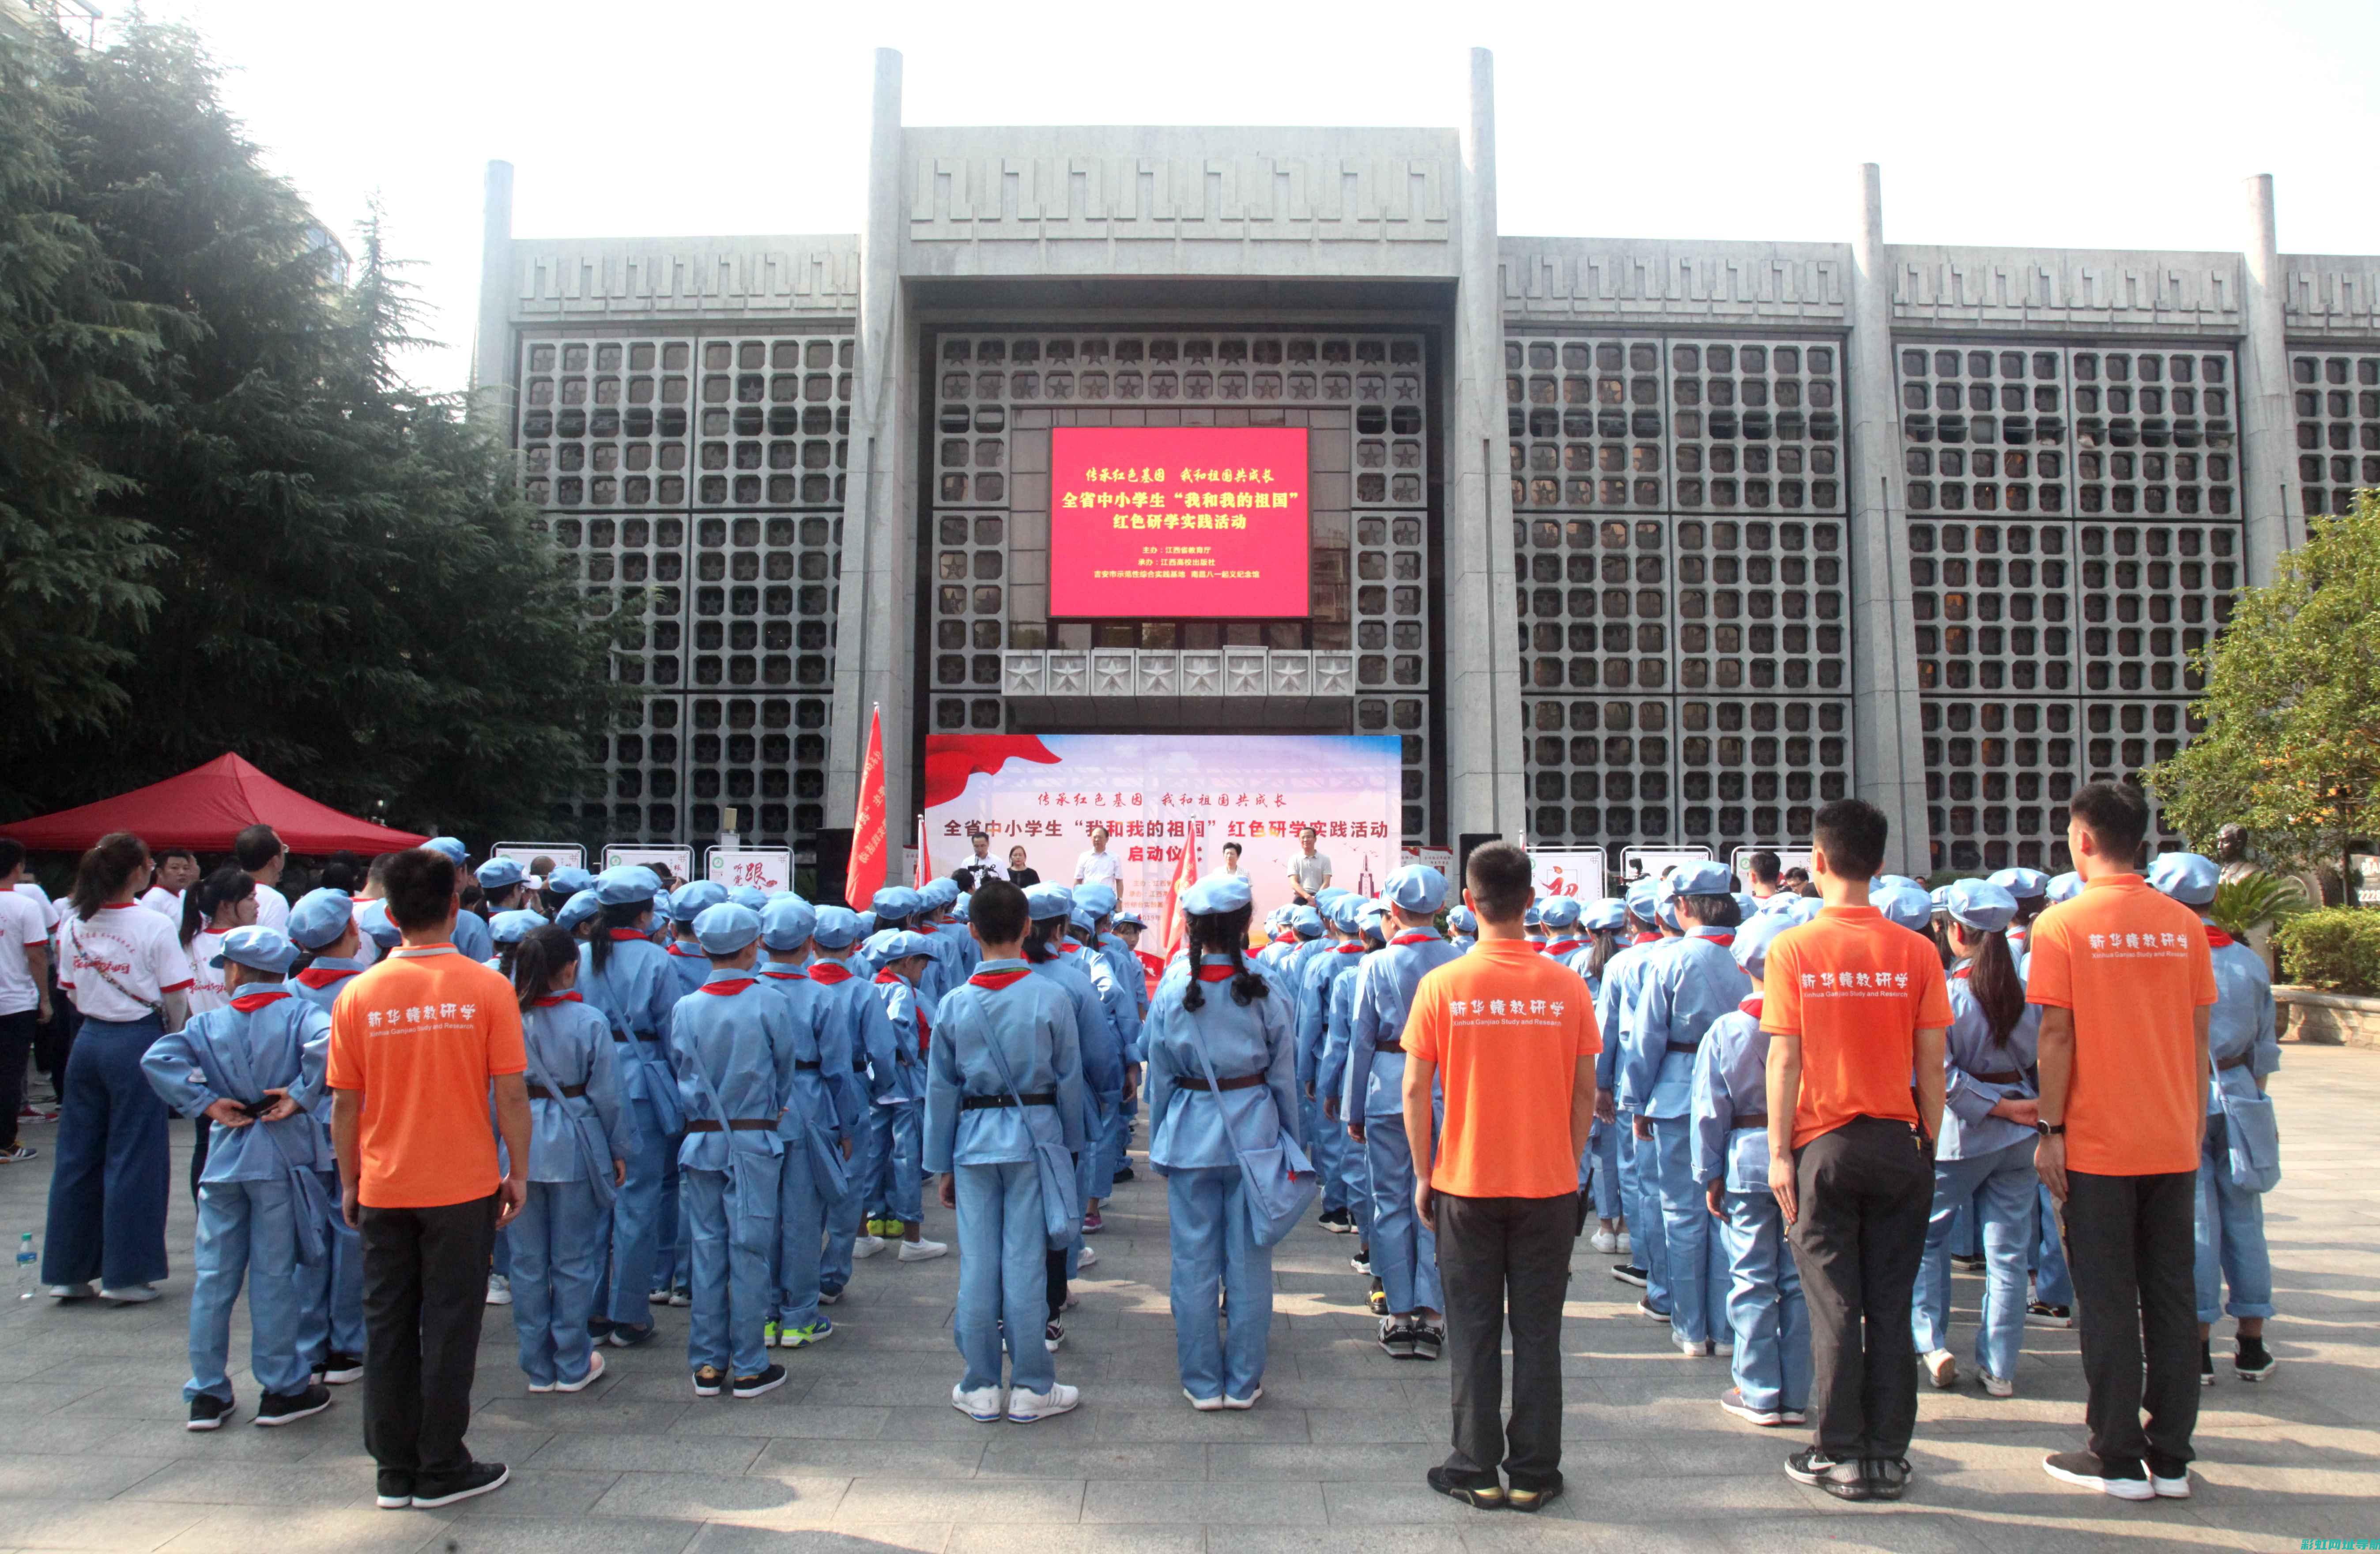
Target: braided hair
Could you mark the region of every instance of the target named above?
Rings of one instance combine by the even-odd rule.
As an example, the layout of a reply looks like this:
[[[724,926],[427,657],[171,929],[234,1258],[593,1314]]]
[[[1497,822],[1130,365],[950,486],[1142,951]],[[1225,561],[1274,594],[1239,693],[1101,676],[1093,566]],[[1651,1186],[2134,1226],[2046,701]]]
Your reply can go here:
[[[1245,950],[1253,907],[1245,905],[1228,913],[1187,916],[1191,959],[1190,971],[1183,995],[1183,1008],[1195,1013],[1205,1006],[1204,984],[1197,973],[1199,959],[1207,953],[1228,954],[1234,973],[1230,986],[1235,1003],[1244,1007],[1270,994],[1269,980],[1245,965]]]

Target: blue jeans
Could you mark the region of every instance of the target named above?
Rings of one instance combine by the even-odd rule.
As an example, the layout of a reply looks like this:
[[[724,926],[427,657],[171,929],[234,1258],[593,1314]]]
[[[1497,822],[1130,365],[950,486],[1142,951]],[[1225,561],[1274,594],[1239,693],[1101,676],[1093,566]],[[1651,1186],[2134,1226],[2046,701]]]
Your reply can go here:
[[[2262,1194],[2233,1185],[2229,1180],[2226,1118],[2219,1112],[2208,1116],[2198,1176],[2198,1194],[2195,1219],[2195,1283],[2199,1322],[2211,1324],[2225,1313],[2236,1318],[2262,1318],[2275,1316],[2269,1257],[2264,1229]],[[2227,1283],[2230,1297],[2227,1305],[2219,1298]]]
[[[2034,1251],[2034,1298],[2045,1305],[2071,1308],[2074,1304],[2073,1289],[2055,1208],[2046,1186],[2040,1186],[2036,1195],[2037,1216]]]
[[[905,1224],[921,1223],[922,1212],[920,1170],[922,1140],[922,1102],[873,1106],[869,1122],[867,1168],[862,1174],[868,1184],[865,1218],[899,1220]]]
[[[338,1208],[341,1195],[336,1172],[321,1172],[326,1199],[332,1207],[325,1227],[332,1255],[319,1267],[307,1269],[300,1325],[300,1351],[315,1367],[322,1366],[331,1352],[359,1358],[364,1354],[365,1340],[362,1309],[362,1257],[359,1232],[347,1225]]]
[[[613,1201],[611,1245],[605,1285],[597,1307],[598,1319],[634,1328],[650,1326],[650,1293],[667,1279],[664,1243],[674,1236],[674,1210],[664,1201],[663,1184],[674,1172],[678,1142],[662,1132],[650,1102],[639,1099],[631,1104],[634,1125],[625,1180]]]
[[[1781,1211],[1770,1192],[1753,1194],[1723,1193],[1724,1217],[1718,1229],[1728,1264],[1727,1322],[1733,1338],[1732,1377],[1745,1403],[1756,1410],[1803,1411],[1808,1403],[1812,1369],[1808,1316],[1796,1263],[1786,1243]]]
[[[1635,1139],[1632,1113],[1621,1112],[1615,1125],[1621,1135],[1618,1148],[1621,1203],[1632,1232],[1632,1261],[1647,1274],[1644,1302],[1665,1315],[1672,1310],[1664,1219],[1659,1197],[1657,1155],[1653,1141]]]
[[[1694,1178],[1691,1159],[1692,1117],[1651,1118],[1654,1138],[1650,1147],[1656,1166],[1674,1338],[1681,1342],[1698,1344],[1726,1335],[1726,1306],[1730,1280],[1712,1233],[1714,1223],[1702,1185]]]
[[[1437,1261],[1437,1242],[1434,1231],[1421,1222],[1415,1208],[1415,1166],[1402,1115],[1366,1117],[1364,1152],[1368,1162],[1372,1208],[1369,1244],[1374,1275],[1381,1281],[1390,1314],[1402,1316],[1420,1311],[1443,1312],[1443,1298]]]
[[[583,1181],[563,1183],[530,1182],[523,1208],[504,1232],[512,1245],[512,1311],[517,1335],[520,1366],[534,1384],[582,1381],[590,1367],[591,1343],[589,1322],[608,1248],[610,1212],[599,1205],[594,1185]]]
[[[301,1394],[310,1383],[310,1357],[299,1349],[299,1329],[306,1287],[320,1272],[298,1265],[296,1213],[302,1211],[285,1180],[207,1183],[200,1188],[188,1333],[191,1376],[182,1391],[186,1402],[204,1394],[230,1403],[234,1393],[226,1373],[232,1310],[246,1279],[252,1331],[249,1368],[259,1387],[270,1395]]]
[[[1171,1303],[1176,1329],[1178,1364],[1184,1389],[1197,1399],[1252,1397],[1265,1372],[1272,1312],[1272,1252],[1254,1241],[1241,1171],[1235,1166],[1172,1171],[1167,1178],[1171,1230]],[[1218,1291],[1222,1298],[1225,1325],[1221,1337],[1218,1331]]]
[[[1003,1346],[1007,1352],[1013,1387],[1045,1394],[1054,1382],[1054,1362],[1042,1339],[1048,1314],[1047,1240],[1041,1195],[1035,1163],[1028,1161],[958,1166],[954,1172],[960,1280],[953,1332],[965,1365],[961,1386],[969,1391],[1001,1385]]]
[[[1919,1354],[1949,1349],[1949,1257],[1956,1222],[1963,1207],[1971,1201],[1987,1265],[1973,1362],[1992,1377],[2012,1381],[2024,1324],[2024,1259],[2033,1232],[2038,1180],[2033,1162],[2034,1142],[2025,1139],[1998,1150],[1959,1159],[1936,1159],[1936,1189],[1912,1306],[1912,1340]]]
[[[1309,1156],[1316,1167],[1319,1179],[1320,1208],[1325,1210],[1347,1208],[1351,1206],[1342,1157],[1349,1142],[1339,1123],[1326,1117],[1319,1098],[1301,1101],[1301,1112],[1305,1139],[1310,1141]]]
[[[680,1172],[680,1190],[689,1202],[694,1235],[688,1353],[690,1368],[710,1366],[737,1378],[759,1375],[768,1367],[763,1332],[773,1297],[771,1269],[778,1245],[779,1158],[759,1150],[738,1150],[724,1172],[684,1167]]]
[[[1617,1220],[1622,1216],[1619,1166],[1620,1130],[1615,1124],[1597,1121],[1593,1127],[1586,1161],[1582,1164],[1587,1172],[1597,1218],[1603,1220]]]
[[[148,1048],[164,1033],[154,1017],[128,1023],[84,1018],[67,1063],[55,1159],[50,1185],[41,1279],[47,1285],[77,1285],[97,1278],[104,1289],[155,1283],[167,1276],[164,1227],[171,1180],[167,1109],[139,1065]]]

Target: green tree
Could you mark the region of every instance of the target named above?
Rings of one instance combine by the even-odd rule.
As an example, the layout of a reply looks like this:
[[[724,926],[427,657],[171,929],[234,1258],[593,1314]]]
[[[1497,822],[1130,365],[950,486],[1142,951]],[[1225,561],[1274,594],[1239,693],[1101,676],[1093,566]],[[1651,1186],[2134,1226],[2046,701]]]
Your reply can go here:
[[[2195,655],[2207,687],[2196,709],[2206,729],[2178,755],[2143,774],[2170,818],[2205,853],[2222,823],[2238,822],[2249,830],[2272,866],[2338,864],[2350,839],[2380,833],[2380,493],[2366,491],[2349,516],[2309,519],[2309,543],[2286,557],[2276,582],[2240,594],[2223,637]]]

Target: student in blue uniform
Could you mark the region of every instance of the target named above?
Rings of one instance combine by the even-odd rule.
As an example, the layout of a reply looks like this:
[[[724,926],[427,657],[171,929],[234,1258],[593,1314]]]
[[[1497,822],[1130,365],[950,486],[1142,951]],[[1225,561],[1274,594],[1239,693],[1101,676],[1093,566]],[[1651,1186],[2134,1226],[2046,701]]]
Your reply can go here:
[[[1100,1130],[1085,1165],[1085,1234],[1098,1234],[1104,1227],[1101,1207],[1123,1165],[1124,1134],[1129,1124],[1126,1107],[1136,1100],[1140,1072],[1141,1019],[1135,997],[1113,958],[1099,948],[1101,918],[1080,903],[1085,892],[1092,892],[1095,904],[1106,887],[1093,884],[1075,891],[1076,904],[1068,920],[1070,949],[1061,941],[1061,950],[1088,977],[1116,1035],[1119,1070],[1114,1096],[1100,1095]],[[1129,980],[1137,986],[1145,980],[1135,974]]]
[[[2205,924],[2218,997],[2208,1016],[2208,1054],[2213,1069],[2199,1171],[2195,1229],[2195,1287],[2202,1342],[2201,1384],[2212,1386],[2216,1378],[2211,1346],[2213,1324],[2228,1312],[2237,1322],[2236,1378],[2257,1382],[2271,1375],[2277,1364],[2264,1342],[2265,1322],[2276,1314],[2259,1182],[2277,1171],[2277,1141],[2265,1091],[2267,1079],[2279,1066],[2275,1005],[2265,958],[2210,920]],[[2207,917],[2214,902],[2220,873],[2214,861],[2192,853],[2160,854],[2149,872],[2151,887]]]
[[[563,907],[577,894],[592,890],[594,875],[580,866],[568,865],[555,868],[547,875],[538,893],[538,905],[551,920],[557,920]]]
[[[1477,941],[1477,924],[1475,916],[1469,907],[1458,906],[1448,913],[1449,941],[1460,953],[1468,952]]]
[[[822,1084],[833,1098],[847,1165],[857,1158],[868,1114],[868,1058],[862,1019],[874,1002],[868,972],[857,952],[866,917],[841,906],[817,908],[808,976],[814,990],[812,1031],[823,1062]],[[872,1256],[884,1247],[881,1238],[861,1232],[861,1191],[856,1170],[850,1170],[839,1195],[825,1206],[825,1242],[820,1257],[817,1302],[827,1306],[840,1303],[857,1258]]]
[[[1332,924],[1345,936],[1322,969],[1315,1006],[1305,1016],[1318,1037],[1314,1080],[1323,1104],[1318,1131],[1333,1135],[1337,1143],[1340,1185],[1356,1222],[1358,1242],[1349,1267],[1374,1282],[1368,1304],[1377,1317],[1387,1314],[1386,1295],[1369,1259],[1374,1204],[1366,1150],[1346,1134],[1344,1086],[1348,1050],[1352,1034],[1353,994],[1362,962],[1386,941],[1377,930],[1383,915],[1370,900],[1349,893],[1332,902]]]
[[[514,950],[512,977],[522,1017],[531,1123],[527,1199],[505,1232],[511,1246],[510,1281],[520,1362],[532,1393],[581,1391],[603,1373],[603,1360],[592,1345],[589,1323],[609,1251],[612,1208],[635,1143],[630,1109],[623,1097],[609,1023],[577,989],[580,965],[576,943],[565,930],[546,923],[523,935]]]
[[[560,907],[553,918],[554,925],[572,935],[575,941],[582,942],[586,940],[587,926],[600,918],[601,912],[601,901],[593,888],[589,887],[573,893]]]
[[[1597,1059],[1598,1091],[1614,1097],[1611,1124],[1617,1135],[1617,1172],[1621,1208],[1633,1235],[1627,1260],[1612,1268],[1613,1278],[1646,1290],[1636,1309],[1645,1318],[1671,1321],[1665,1235],[1653,1149],[1640,1147],[1633,1116],[1619,1107],[1616,1064],[1632,1014],[1665,929],[1658,880],[1644,876],[1631,885],[1624,899],[1630,930],[1621,950],[1606,965],[1597,1005],[1600,1026],[1609,1034]]]
[[[1294,1044],[1285,1003],[1271,982],[1247,966],[1243,954],[1251,906],[1249,886],[1241,875],[1212,875],[1194,885],[1184,899],[1196,969],[1160,985],[1144,1037],[1149,1086],[1150,1164],[1166,1180],[1171,1224],[1171,1297],[1183,1391],[1196,1411],[1252,1408],[1261,1395],[1272,1314],[1271,1250],[1255,1243],[1238,1153],[1266,1149],[1295,1135],[1299,1113]],[[1218,1338],[1218,1295],[1221,1296],[1224,1336]]]
[[[768,892],[755,886],[742,885],[730,887],[726,896],[730,903],[758,913],[766,906],[769,899]]]
[[[961,983],[972,969],[974,958],[965,928],[951,915],[962,896],[956,881],[947,877],[934,880],[918,891],[922,907],[915,928],[926,940],[939,970],[936,997]],[[922,1012],[930,1020],[933,1011],[930,1005]]]
[[[649,1342],[654,1332],[650,1293],[668,1286],[660,1270],[676,1216],[666,1194],[684,1126],[668,1043],[672,1015],[683,993],[669,955],[650,940],[658,879],[638,865],[603,870],[594,889],[602,911],[580,952],[579,993],[605,1017],[614,1042],[617,1074],[634,1123],[626,1172],[613,1203],[611,1249],[593,1321],[613,1345],[625,1348]]]
[[[1705,1189],[1692,1169],[1692,1079],[1698,1049],[1714,1022],[1735,1009],[1747,990],[1745,977],[1730,953],[1737,916],[1725,865],[1704,861],[1682,864],[1665,878],[1660,890],[1685,931],[1649,949],[1641,988],[1619,1030],[1618,1107],[1633,1115],[1642,1172],[1648,1145],[1663,1223],[1673,1342],[1690,1358],[1709,1355],[1727,1330],[1725,1310],[1729,1282],[1723,1260],[1714,1244]]]
[[[483,963],[492,954],[492,942],[484,918],[476,911],[468,908],[458,912],[454,932],[455,949],[468,959]],[[469,869],[468,850],[459,839],[450,836],[438,836],[423,844],[424,849],[440,853],[451,859],[459,875]]]
[[[924,910],[921,892],[905,887],[889,886],[875,892],[870,904],[875,921],[872,929],[863,939],[862,950],[866,964],[864,971],[855,956],[854,971],[870,979],[883,969],[883,957],[878,946],[892,933],[907,930]],[[938,961],[924,987],[929,1008],[943,989],[941,966]]]
[[[219,1429],[235,1406],[227,1367],[231,1313],[245,1277],[252,1329],[249,1368],[263,1394],[253,1423],[275,1427],[328,1409],[329,1390],[312,1379],[310,1356],[300,1350],[300,1328],[309,1290],[330,1257],[322,1183],[333,1163],[310,1103],[321,1094],[331,1022],[320,1007],[291,996],[282,983],[296,953],[282,932],[250,925],[226,934],[212,964],[225,971],[230,1003],[193,1016],[179,1031],[158,1038],[140,1061],[148,1084],[177,1113],[211,1119],[213,1127],[199,1196],[199,1220],[188,1329],[191,1375],[184,1389],[190,1431]]]
[[[1025,893],[1002,880],[981,884],[971,898],[970,925],[984,957],[969,979],[942,1001],[929,1052],[925,1148],[926,1170],[941,1174],[940,1201],[956,1210],[961,1265],[953,1332],[965,1366],[951,1394],[953,1405],[975,1420],[1030,1423],[1075,1408],[1078,1389],[1056,1381],[1050,1347],[1035,1332],[1048,1312],[1047,1254],[1051,1243],[1037,1149],[1050,1146],[1080,1153],[1090,1143],[1074,1004],[1057,980],[1034,975],[1022,952],[1030,923]],[[1002,1407],[1002,1350],[1007,1354],[1011,1389]]]
[[[796,1042],[787,1002],[758,985],[761,920],[753,911],[723,901],[706,908],[691,926],[711,969],[701,987],[679,1001],[670,1026],[686,1133],[679,1152],[683,1186],[693,1220],[693,1294],[687,1350],[696,1396],[711,1397],[727,1389],[739,1400],[760,1396],[784,1383],[786,1371],[768,1358],[762,1336],[774,1299],[772,1266],[777,1253],[781,1140],[778,1122],[794,1081]]]
[[[487,923],[492,940],[495,930],[495,919],[505,912],[526,909],[531,905],[531,893],[525,867],[516,859],[499,856],[487,859],[473,874],[483,892],[478,915]]]
[[[330,1238],[331,1258],[310,1273],[300,1342],[318,1379],[336,1386],[361,1379],[365,1337],[362,1306],[362,1262],[359,1234],[338,1209],[340,1199],[334,1159],[326,1180],[325,1230]],[[319,889],[301,897],[291,908],[286,934],[298,953],[285,985],[292,996],[329,1014],[339,993],[368,964],[359,956],[363,937],[354,904],[344,892]],[[330,1148],[330,1096],[325,1088],[312,1109],[322,1130],[323,1148]]]
[[[1947,940],[1956,960],[1948,983],[1951,1018],[1945,1040],[1946,1101],[1935,1160],[1936,1192],[1912,1310],[1912,1336],[1921,1364],[1937,1389],[1954,1386],[1958,1369],[1949,1344],[1949,1257],[1958,1209],[1970,1204],[1986,1264],[1974,1356],[1981,1386],[1992,1397],[2014,1396],[2014,1375],[2024,1323],[2025,1264],[2033,1233],[2037,1179],[2033,1163],[2038,1094],[2033,1078],[2040,1014],[2028,1003],[2004,934],[2017,909],[2010,892],[1986,880],[1961,880],[1949,887]]]
[[[1293,967],[1298,1072],[1304,1100],[1301,1136],[1311,1141],[1312,1155],[1320,1179],[1321,1224],[1334,1233],[1360,1234],[1369,1227],[1368,1194],[1360,1205],[1349,1189],[1345,1158],[1352,1148],[1335,1115],[1335,1098],[1322,1088],[1319,1070],[1331,981],[1363,952],[1356,936],[1351,898],[1334,888],[1326,888],[1305,910],[1315,911],[1326,931]],[[1342,901],[1350,904],[1342,914]]]
[[[726,889],[714,881],[691,881],[666,895],[665,913],[670,937],[664,948],[681,996],[690,993],[709,980],[709,959],[703,953],[693,926],[702,911],[726,901]]]
[[[1596,1253],[1630,1255],[1632,1244],[1621,1196],[1619,1163],[1620,1132],[1609,1101],[1599,1108],[1591,1128],[1588,1156],[1581,1161],[1582,1185],[1589,1191],[1597,1224],[1588,1242]],[[1581,947],[1566,958],[1564,964],[1585,982],[1597,1011],[1604,1010],[1603,972],[1621,948],[1621,934],[1627,923],[1626,907],[1618,900],[1601,897],[1583,906],[1580,922]],[[1616,1045],[1615,1038],[1603,1043],[1607,1051]]]
[[[1732,1337],[1732,1385],[1719,1399],[1724,1411],[1764,1427],[1803,1425],[1813,1373],[1806,1304],[1779,1205],[1769,1188],[1766,1068],[1769,1037],[1760,1027],[1764,998],[1760,987],[1767,948],[1779,935],[1818,916],[1816,900],[1792,896],[1784,906],[1764,909],[1738,930],[1730,953],[1754,986],[1736,1009],[1716,1020],[1696,1052],[1693,1083],[1693,1169],[1715,1217],[1728,1272],[1727,1329]]]
[[[1577,932],[1582,917],[1583,904],[1576,897],[1551,897],[1540,906],[1541,920],[1548,936],[1542,952],[1549,957],[1566,962],[1583,947]]]
[[[2016,912],[2005,934],[2009,950],[2021,963],[2027,952],[2030,925],[2049,904],[2048,877],[2039,870],[2022,868],[2001,868],[1989,876],[1989,882],[2008,892],[2016,904]]]
[[[788,1008],[795,1049],[793,1082],[777,1127],[782,1144],[778,1240],[773,1267],[773,1308],[762,1332],[764,1347],[803,1348],[832,1336],[835,1325],[820,1312],[820,1271],[827,1215],[846,1192],[856,1116],[846,1111],[852,1098],[839,1076],[850,1071],[851,1058],[839,1022],[820,1023],[820,993],[805,965],[820,911],[791,893],[772,899],[760,912],[764,958],[755,969],[759,988],[780,998]],[[845,927],[839,917],[830,930],[839,935]]]
[[[1073,895],[1069,887],[1042,883],[1025,892],[1029,928],[1020,950],[1032,974],[1059,987],[1075,1017],[1075,1038],[1086,1111],[1082,1124],[1087,1136],[1097,1140],[1120,1099],[1123,1083],[1123,1036],[1114,1026],[1111,1003],[1101,996],[1078,943],[1070,937]],[[1097,1250],[1084,1244],[1081,1226],[1063,1251],[1053,1249],[1045,1268],[1049,1313],[1044,1338],[1053,1349],[1063,1338],[1059,1314],[1066,1304],[1065,1284],[1075,1273],[1098,1262]],[[1081,1196],[1087,1204],[1097,1168],[1093,1151],[1087,1148],[1075,1160]]]
[[[547,925],[542,916],[531,910],[516,908],[500,912],[489,919],[489,928],[496,953],[486,964],[510,978],[514,957],[520,943],[529,932]]]
[[[944,1256],[947,1244],[923,1239],[920,1173],[924,1056],[932,1026],[917,982],[935,958],[929,935],[911,930],[896,930],[882,946],[882,968],[873,979],[874,1002],[863,1020],[870,1078],[870,1108],[866,1146],[859,1171],[868,1233],[895,1241],[899,1262],[922,1261]]]

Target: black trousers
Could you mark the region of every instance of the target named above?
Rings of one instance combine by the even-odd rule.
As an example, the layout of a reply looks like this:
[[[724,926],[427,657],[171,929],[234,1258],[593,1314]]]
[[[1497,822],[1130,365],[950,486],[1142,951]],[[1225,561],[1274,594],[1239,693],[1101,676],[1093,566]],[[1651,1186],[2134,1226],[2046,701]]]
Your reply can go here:
[[[461,1474],[473,1461],[465,1444],[499,1199],[492,1194],[486,1198],[431,1208],[361,1209],[359,1229],[363,1259],[363,1305],[366,1328],[365,1444],[382,1469],[433,1479]]]
[[[2088,1390],[2086,1411],[2091,1450],[2104,1460],[2140,1461],[2149,1454],[2188,1463],[2201,1399],[2194,1277],[2196,1172],[2129,1176],[2068,1172],[2064,1244],[2075,1290],[2082,1363]]]
[[[1436,1195],[1437,1254],[1445,1304],[1451,1377],[1453,1451],[1444,1465],[1456,1476],[1493,1475],[1500,1463],[1512,1487],[1547,1489],[1560,1483],[1562,1412],[1560,1329],[1571,1257],[1576,1234],[1574,1197],[1466,1197]],[[1513,1396],[1509,1428],[1502,1420],[1501,1354],[1507,1322],[1512,1334]]]
[[[1815,1445],[1837,1459],[1899,1459],[1906,1454],[1916,1414],[1916,1373],[1912,1325],[1912,1297],[1934,1196],[1933,1154],[1919,1129],[1905,1122],[1861,1115],[1796,1151],[1798,1217],[1789,1233],[1808,1310],[1813,1363],[1811,1411]]]
[[[37,1009],[0,1016],[0,1151],[13,1148],[18,1142],[18,1113],[25,1101],[28,1057],[39,1021]]]

